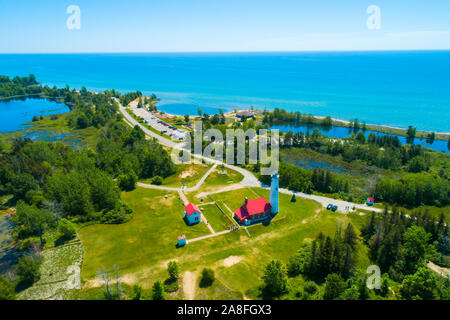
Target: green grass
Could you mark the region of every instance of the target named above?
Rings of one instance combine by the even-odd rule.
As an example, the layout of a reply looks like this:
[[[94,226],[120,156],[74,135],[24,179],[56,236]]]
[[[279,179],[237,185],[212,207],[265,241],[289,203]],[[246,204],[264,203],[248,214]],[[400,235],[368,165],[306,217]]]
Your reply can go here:
[[[279,259],[286,264],[290,256],[296,252],[302,243],[311,241],[319,232],[332,235],[340,224],[344,226],[351,220],[358,229],[367,216],[331,214],[315,202],[298,198],[296,203],[291,203],[289,195],[280,194],[280,212],[270,224],[265,226],[260,224],[249,227],[250,238],[242,228],[237,231],[191,243],[182,248],[175,248],[176,236],[185,233],[188,239],[210,233],[203,223],[190,227],[185,224],[182,218],[182,206],[176,195],[172,194],[164,200],[165,192],[140,188],[136,190],[123,194],[123,199],[134,211],[133,220],[121,225],[93,225],[82,228],[79,232],[85,251],[82,276],[86,283],[86,290],[90,290],[91,285],[89,279],[95,278],[99,269],[112,269],[116,264],[129,281],[141,283],[148,290],[157,279],[164,281],[167,277],[167,263],[172,260],[178,260],[182,272],[189,271],[194,273],[199,277],[202,269],[206,267],[215,270],[217,282],[213,287],[201,289],[197,287],[196,297],[216,299],[222,297],[241,297],[258,298],[256,293],[265,265],[273,259]],[[244,188],[214,195],[215,200],[227,205],[232,211],[240,206],[245,196],[252,198],[262,195],[268,197],[268,190]],[[239,257],[239,262],[230,266],[224,266],[224,259],[231,256]],[[214,212],[211,207],[206,206],[206,212],[213,228],[220,223],[209,216]],[[367,259],[359,259],[358,264],[362,266],[368,263]],[[181,297],[182,293],[178,292],[173,298]]]
[[[196,185],[198,181],[202,178],[211,167],[211,165],[201,164],[181,164],[176,166],[176,173],[165,178],[163,180],[162,186],[173,187],[181,188],[183,183],[184,183],[186,187],[192,187]],[[153,179],[151,178],[140,181],[140,182],[151,184]]]
[[[225,211],[225,215],[218,209],[216,205],[212,204],[208,204],[200,207],[204,216],[205,216],[209,223],[216,232],[227,230],[234,224],[231,220],[230,213],[229,215],[227,211]]]
[[[141,188],[138,188],[134,191],[122,194],[123,199],[133,210],[135,214],[132,220],[124,224],[118,225],[93,225],[85,227],[79,230],[80,237],[86,249],[85,260],[88,262],[83,269],[83,278],[93,278],[100,268],[111,269],[115,264],[126,270],[136,270],[141,267],[144,261],[147,265],[151,265],[162,259],[170,259],[180,249],[176,249],[178,235],[185,234],[188,239],[211,233],[203,223],[192,226],[187,226],[183,219],[183,212],[184,208],[177,194],[171,193],[166,200],[164,196],[165,192]]]

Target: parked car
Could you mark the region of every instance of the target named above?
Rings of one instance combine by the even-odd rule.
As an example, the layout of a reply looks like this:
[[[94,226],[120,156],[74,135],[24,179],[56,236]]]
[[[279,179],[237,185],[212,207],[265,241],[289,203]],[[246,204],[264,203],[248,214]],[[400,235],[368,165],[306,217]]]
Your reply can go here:
[[[338,206],[334,205],[334,207],[333,205],[331,209],[334,213],[338,208]]]
[[[333,206],[332,204],[328,204],[326,208],[328,209],[326,210],[330,210]]]

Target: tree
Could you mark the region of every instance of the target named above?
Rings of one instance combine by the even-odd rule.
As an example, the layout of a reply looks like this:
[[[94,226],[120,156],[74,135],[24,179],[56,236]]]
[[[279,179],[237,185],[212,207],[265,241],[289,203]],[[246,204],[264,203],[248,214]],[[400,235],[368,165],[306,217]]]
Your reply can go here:
[[[131,296],[131,300],[139,300],[141,299],[142,291],[142,286],[137,284],[136,283],[133,287],[133,291]]]
[[[170,261],[168,264],[168,271],[169,277],[171,280],[175,280],[179,278],[179,274],[180,272],[178,263],[175,261]]]
[[[204,268],[202,271],[202,277],[200,283],[200,287],[207,287],[212,285],[212,284],[215,280],[215,275],[213,270],[208,268]]]
[[[79,129],[83,129],[88,127],[89,125],[89,120],[85,114],[83,113],[77,118],[76,123],[76,127]]]
[[[27,173],[23,173],[12,177],[11,181],[8,188],[10,193],[14,195],[15,198],[20,199],[24,199],[26,194],[26,193],[32,190],[38,190],[39,188],[39,184],[37,180],[31,175]]]
[[[296,202],[296,198],[295,193],[293,193],[291,198],[291,202]]]
[[[419,266],[425,262],[425,258],[426,254],[430,250],[430,246],[428,243],[431,238],[431,234],[427,233],[422,227],[412,226],[406,230],[403,236],[403,241],[402,252],[404,257],[406,270],[407,273],[413,273]]]
[[[91,200],[91,194],[90,187],[84,176],[77,172],[70,172],[68,173],[57,173],[52,175],[45,186],[46,188],[47,197],[51,200],[55,200],[63,204],[65,214],[71,216],[86,215],[94,210]]]
[[[58,226],[58,230],[60,234],[63,239],[68,240],[73,239],[76,235],[76,230],[74,225],[68,220],[64,218],[60,220]]]
[[[409,144],[413,144],[416,134],[416,128],[409,126],[406,132],[407,139],[407,143]]]
[[[327,300],[332,300],[337,298],[343,293],[347,286],[346,283],[342,277],[337,274],[333,273],[327,276],[326,279],[324,295],[324,299]]]
[[[355,248],[356,243],[357,239],[357,236],[351,223],[349,223],[344,233],[344,243],[348,244],[351,248],[353,251]]]
[[[164,300],[165,296],[164,288],[164,284],[159,280],[155,282],[152,287],[152,299],[155,300]]]
[[[288,270],[289,274],[295,276],[306,272],[311,259],[311,246],[309,245],[305,245],[300,248],[290,259],[288,265]]]
[[[18,259],[18,274],[22,283],[26,285],[30,285],[34,283],[35,281],[39,280],[40,276],[39,266],[38,263],[36,263],[34,259],[26,255]]]
[[[34,206],[27,205],[23,201],[19,201],[16,206],[16,214],[12,221],[13,222],[19,239],[23,239],[31,236],[38,235],[40,238],[41,246],[44,244],[42,234],[49,228],[56,227],[56,219],[55,215],[45,210],[40,209]]]
[[[0,300],[14,300],[15,298],[15,289],[14,284],[3,276],[0,276]]]
[[[415,274],[406,276],[403,281],[400,290],[401,295],[404,299],[411,300],[432,300],[434,297],[434,290],[436,287],[436,277],[425,267],[420,267]]]
[[[126,191],[130,191],[135,189],[136,183],[138,179],[138,178],[134,171],[132,170],[124,174],[119,175],[118,180],[118,184],[119,188]]]
[[[275,261],[271,261],[266,267],[262,279],[264,283],[264,289],[270,294],[274,296],[278,296],[286,291],[287,281],[287,274],[286,269],[279,260]]]
[[[433,132],[429,133],[428,133],[426,140],[426,143],[431,145],[432,144],[434,143],[435,137],[435,133]]]
[[[184,115],[184,119],[185,123],[188,123],[189,121],[189,117],[191,116],[187,115]]]

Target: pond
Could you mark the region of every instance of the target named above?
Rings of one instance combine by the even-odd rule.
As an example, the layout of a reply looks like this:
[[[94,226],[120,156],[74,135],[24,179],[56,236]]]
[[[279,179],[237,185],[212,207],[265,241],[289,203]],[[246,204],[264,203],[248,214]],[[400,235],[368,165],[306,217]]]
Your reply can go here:
[[[308,170],[317,169],[329,170],[332,172],[340,173],[341,174],[346,172],[340,168],[330,165],[328,162],[324,161],[318,161],[310,159],[293,160],[285,159],[284,160],[296,166],[298,166]]]
[[[0,132],[7,132],[16,131],[24,128],[24,124],[31,121],[34,116],[42,116],[65,113],[71,110],[64,104],[51,101],[44,99],[27,99],[25,100],[20,100],[0,101]]]
[[[313,130],[316,129],[322,134],[334,138],[345,138],[352,134],[352,129],[344,127],[330,126],[332,127],[327,128],[317,125],[302,125],[298,126],[284,125],[274,125],[269,129],[278,129],[283,132],[286,132],[290,130],[294,133],[298,133],[300,132],[305,134],[308,133],[312,134]],[[441,152],[448,153],[449,151],[447,147],[448,141],[435,140],[433,144],[429,144],[423,139],[416,139],[414,140],[414,144],[418,145],[435,150]],[[376,135],[382,135],[397,136],[399,139],[401,144],[406,144],[406,137],[402,136],[378,132],[370,130],[366,130],[365,133],[366,138],[370,133],[374,133]]]

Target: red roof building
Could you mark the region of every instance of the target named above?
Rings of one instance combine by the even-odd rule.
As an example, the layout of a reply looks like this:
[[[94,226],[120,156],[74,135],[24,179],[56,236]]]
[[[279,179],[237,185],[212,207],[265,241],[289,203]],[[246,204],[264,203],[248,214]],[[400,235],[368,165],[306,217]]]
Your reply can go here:
[[[189,203],[185,208],[185,216],[184,214],[187,223],[190,225],[192,225],[200,222],[201,220],[201,212],[199,208],[195,204],[191,203]]]
[[[195,212],[201,212],[199,208],[195,204],[191,203],[189,203],[185,208],[185,209],[187,213],[187,214],[191,215]]]
[[[249,200],[246,198],[244,203],[239,209],[235,210],[235,217],[239,223],[244,224],[248,224],[261,221],[265,219],[269,216],[272,206],[266,201],[265,197]]]

